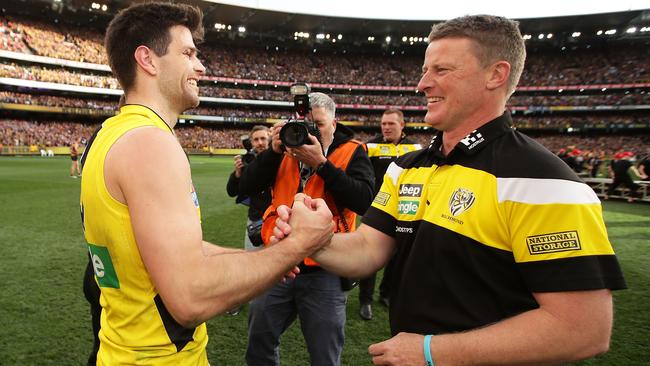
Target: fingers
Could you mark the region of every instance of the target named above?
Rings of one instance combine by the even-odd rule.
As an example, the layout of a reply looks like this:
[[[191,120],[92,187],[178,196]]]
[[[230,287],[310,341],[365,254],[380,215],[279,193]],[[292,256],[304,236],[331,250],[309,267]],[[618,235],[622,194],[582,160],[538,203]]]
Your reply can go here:
[[[379,342],[381,343],[376,343],[369,346],[368,348],[368,352],[371,356],[375,356],[382,355],[384,352],[384,343],[386,342]]]
[[[300,160],[299,156],[299,152],[297,149],[293,148],[286,147],[286,154],[291,156],[299,160]]]
[[[308,136],[312,144],[320,147],[320,141],[314,135],[310,134]]]
[[[294,266],[291,270],[284,275],[281,281],[282,282],[284,283],[288,281],[287,280],[291,279],[295,279],[300,272],[300,269],[296,266]]]
[[[291,214],[291,208],[285,205],[281,205],[277,208],[276,212],[279,218],[287,222]]]
[[[326,211],[330,211],[324,199],[318,198],[316,199],[311,199],[309,207],[318,212]]]
[[[299,204],[305,205],[305,201],[306,197],[310,197],[303,193],[297,193],[294,197],[293,203],[293,207],[291,208],[295,207],[296,203],[301,203]]]
[[[373,344],[368,347],[368,352],[372,358],[372,363],[375,365],[388,365],[386,358],[384,355],[384,342],[380,342],[380,343]]]
[[[277,219],[276,220],[276,225],[273,230],[273,236],[275,236],[278,240],[282,240],[284,237],[288,236],[291,232],[291,227],[288,223],[287,221],[282,220],[279,218]]]

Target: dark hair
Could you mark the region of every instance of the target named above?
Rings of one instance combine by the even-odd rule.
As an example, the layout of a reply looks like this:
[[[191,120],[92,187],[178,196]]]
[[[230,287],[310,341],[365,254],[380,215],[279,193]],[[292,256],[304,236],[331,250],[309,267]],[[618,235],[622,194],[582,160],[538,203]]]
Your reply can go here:
[[[445,38],[466,38],[474,41],[477,46],[475,55],[484,67],[497,61],[504,60],[512,66],[508,82],[508,96],[513,93],[523,70],[526,54],[523,38],[520,32],[518,22],[503,17],[487,15],[474,15],[456,18],[434,25],[428,38],[430,42]]]
[[[194,41],[198,43],[202,41],[204,33],[202,22],[203,14],[199,8],[185,4],[159,3],[153,2],[134,5],[120,11],[113,19],[108,26],[105,37],[105,46],[110,66],[113,74],[118,80],[125,91],[131,88],[135,80],[136,64],[134,53],[139,46],[143,45],[151,49],[157,56],[164,56],[171,41],[169,30],[174,26],[179,25],[187,27],[192,34]]]
[[[390,108],[385,111],[384,111],[383,115],[386,115],[393,114],[397,115],[400,122],[403,122],[404,120],[404,116],[402,111],[396,108]]]

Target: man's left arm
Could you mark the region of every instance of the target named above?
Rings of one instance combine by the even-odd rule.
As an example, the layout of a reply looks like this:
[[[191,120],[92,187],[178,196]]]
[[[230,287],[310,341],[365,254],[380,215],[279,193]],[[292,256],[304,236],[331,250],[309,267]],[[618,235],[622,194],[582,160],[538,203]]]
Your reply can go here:
[[[371,203],[374,197],[374,193],[373,189],[375,180],[373,167],[363,146],[359,145],[355,151],[345,171],[333,165],[329,160],[319,169],[317,173],[325,182],[325,186],[328,191],[333,194],[334,198],[345,207],[361,215],[363,215]]]
[[[430,341],[430,352],[435,365],[476,365],[489,364],[512,365],[525,364],[548,365],[570,362],[588,358],[607,351],[611,334],[613,314],[611,291],[604,289],[600,290],[566,292],[538,293],[533,294],[540,307],[482,328],[466,332],[433,336]],[[400,365],[425,364],[423,340],[423,335],[408,333],[400,333],[389,340],[369,346],[369,352],[373,358],[373,363],[379,365]]]

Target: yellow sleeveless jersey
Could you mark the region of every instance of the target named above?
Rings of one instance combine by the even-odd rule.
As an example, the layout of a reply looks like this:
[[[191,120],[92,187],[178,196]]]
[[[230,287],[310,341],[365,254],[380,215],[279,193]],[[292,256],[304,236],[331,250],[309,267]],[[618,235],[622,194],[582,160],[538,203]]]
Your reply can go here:
[[[119,114],[105,121],[96,136],[86,156],[81,187],[81,209],[84,231],[93,263],[96,279],[101,290],[100,302],[102,307],[100,339],[101,343],[97,361],[99,365],[208,365],[205,348],[208,340],[205,323],[193,329],[184,328],[175,321],[165,307],[143,263],[134,237],[128,207],[114,199],[107,190],[104,179],[104,164],[107,153],[113,144],[123,135],[133,129],[145,126],[154,126],[173,133],[161,118],[149,108],[137,105],[127,105],[122,107]],[[194,204],[200,208],[193,188],[191,193]]]

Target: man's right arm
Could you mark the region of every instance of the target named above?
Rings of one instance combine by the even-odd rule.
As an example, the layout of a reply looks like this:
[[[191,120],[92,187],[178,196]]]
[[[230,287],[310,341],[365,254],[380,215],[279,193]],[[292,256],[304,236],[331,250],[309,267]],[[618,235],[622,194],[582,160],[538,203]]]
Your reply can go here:
[[[395,242],[393,238],[363,223],[356,231],[348,233],[338,233],[333,236],[331,243],[311,256],[324,268],[343,277],[354,278],[364,278],[374,273],[383,268],[392,256],[395,248]]]
[[[198,212],[190,196],[191,185],[189,164],[180,146],[171,134],[149,128],[142,128],[130,132],[113,145],[106,160],[106,175],[107,185],[112,182],[117,188],[117,193],[128,207],[135,238],[142,259],[155,287],[172,316],[183,326],[191,327],[250,299],[276,283],[298,263],[330,239],[332,229],[331,214],[322,200],[315,200],[321,205],[312,209],[296,203],[294,209],[295,218],[291,222],[295,235],[279,244],[261,251],[253,252],[244,252],[215,248],[205,251]]]
[[[382,268],[392,256],[395,248],[394,238],[370,226],[363,224],[354,232],[334,234],[330,243],[311,256],[324,268],[343,277],[354,278],[364,278]],[[274,230],[272,241],[290,237],[294,229],[288,222],[289,218],[293,216],[293,210],[283,205],[277,209],[278,216]]]

